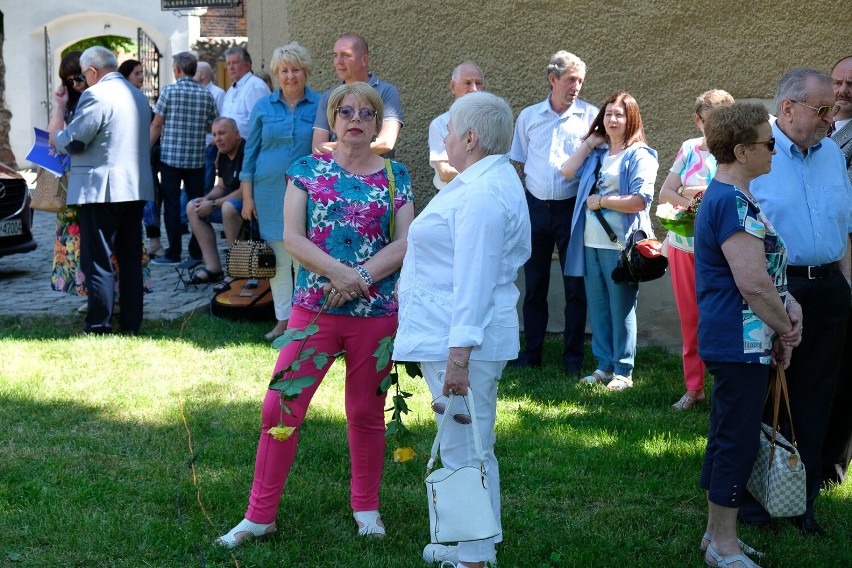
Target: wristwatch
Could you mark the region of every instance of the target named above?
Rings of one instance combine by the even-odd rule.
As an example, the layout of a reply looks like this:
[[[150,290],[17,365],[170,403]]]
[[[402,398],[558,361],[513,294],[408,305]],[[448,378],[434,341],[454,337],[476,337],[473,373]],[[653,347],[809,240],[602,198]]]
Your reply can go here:
[[[219,207],[214,198],[214,200],[211,200],[211,206],[213,211],[217,210]]]

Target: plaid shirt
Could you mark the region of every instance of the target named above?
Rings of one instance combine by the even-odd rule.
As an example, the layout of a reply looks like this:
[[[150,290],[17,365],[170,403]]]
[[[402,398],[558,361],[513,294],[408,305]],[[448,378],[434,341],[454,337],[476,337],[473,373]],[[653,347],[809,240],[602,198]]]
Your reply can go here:
[[[183,77],[173,84],[167,86],[162,90],[155,107],[154,112],[165,119],[161,137],[161,161],[172,167],[181,168],[204,168],[205,134],[209,131],[213,121],[218,115],[216,104],[210,92],[188,77]]]

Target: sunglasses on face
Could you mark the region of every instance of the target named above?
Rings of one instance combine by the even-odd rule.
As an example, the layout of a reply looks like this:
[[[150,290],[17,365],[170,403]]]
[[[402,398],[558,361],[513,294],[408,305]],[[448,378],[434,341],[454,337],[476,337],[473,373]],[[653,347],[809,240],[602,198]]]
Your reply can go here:
[[[463,425],[469,425],[472,421],[469,408],[468,409],[468,414],[454,414],[450,417],[456,422]],[[437,414],[444,415],[446,411],[446,404],[436,399],[432,401],[431,408]],[[465,402],[465,406],[467,407],[467,402],[464,398]]]
[[[81,83],[85,82],[85,78],[83,74],[79,74],[79,75],[70,76],[65,79],[66,83],[71,83],[76,82]]]
[[[375,118],[376,112],[374,109],[366,107],[361,108],[356,111],[352,106],[342,106],[337,109],[338,116],[346,120],[352,120],[356,114],[356,112],[362,121],[370,121]]]
[[[774,151],[776,140],[773,136],[769,140],[763,141],[755,141],[754,144],[766,145],[769,152],[770,152]]]
[[[836,105],[824,105],[819,107],[815,107],[805,103],[790,99],[793,103],[801,105],[809,108],[815,111],[820,119],[824,118],[829,112],[836,114],[840,108]]]

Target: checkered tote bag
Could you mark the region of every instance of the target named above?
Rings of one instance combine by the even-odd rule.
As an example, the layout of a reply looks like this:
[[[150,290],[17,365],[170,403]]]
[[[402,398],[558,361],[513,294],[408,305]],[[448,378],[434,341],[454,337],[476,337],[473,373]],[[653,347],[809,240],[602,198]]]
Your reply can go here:
[[[748,490],[772,517],[790,517],[804,514],[806,509],[806,472],[797,448],[797,441],[790,419],[792,444],[778,432],[778,420],[781,396],[783,396],[789,417],[791,418],[788,392],[783,369],[778,368],[769,392],[773,399],[774,410],[772,426],[762,423],[759,435],[760,444],[751,475],[748,482]]]

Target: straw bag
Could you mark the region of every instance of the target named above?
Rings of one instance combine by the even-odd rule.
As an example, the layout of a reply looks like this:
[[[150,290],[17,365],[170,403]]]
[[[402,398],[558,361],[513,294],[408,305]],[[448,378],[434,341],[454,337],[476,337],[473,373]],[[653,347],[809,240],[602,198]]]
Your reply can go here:
[[[761,424],[760,444],[751,475],[748,482],[748,490],[772,517],[790,517],[804,514],[806,509],[806,472],[797,448],[796,436],[793,428],[787,386],[783,368],[778,367],[774,381],[770,386],[769,394],[773,397],[773,425]],[[778,423],[780,400],[783,395],[790,423],[792,443],[786,440],[778,431]]]
[[[438,452],[441,437],[451,410],[454,395],[450,394],[444,415],[440,423],[427,466],[426,490],[430,524],[430,537],[432,543],[460,542],[486,539],[496,536],[499,532],[487,487],[485,465],[472,393],[469,388],[467,398],[470,411],[475,450],[479,461],[479,467],[464,466],[456,470],[445,468],[432,471]]]
[[[36,180],[35,189],[32,194],[31,208],[37,210],[58,213],[66,209],[68,175],[67,173],[60,177],[55,176],[52,172],[42,168],[38,168]]]
[[[260,237],[257,222],[253,219],[251,223],[244,222],[240,235],[227,252],[226,258],[227,272],[232,278],[248,279],[271,278],[276,275],[274,250],[265,243]]]

